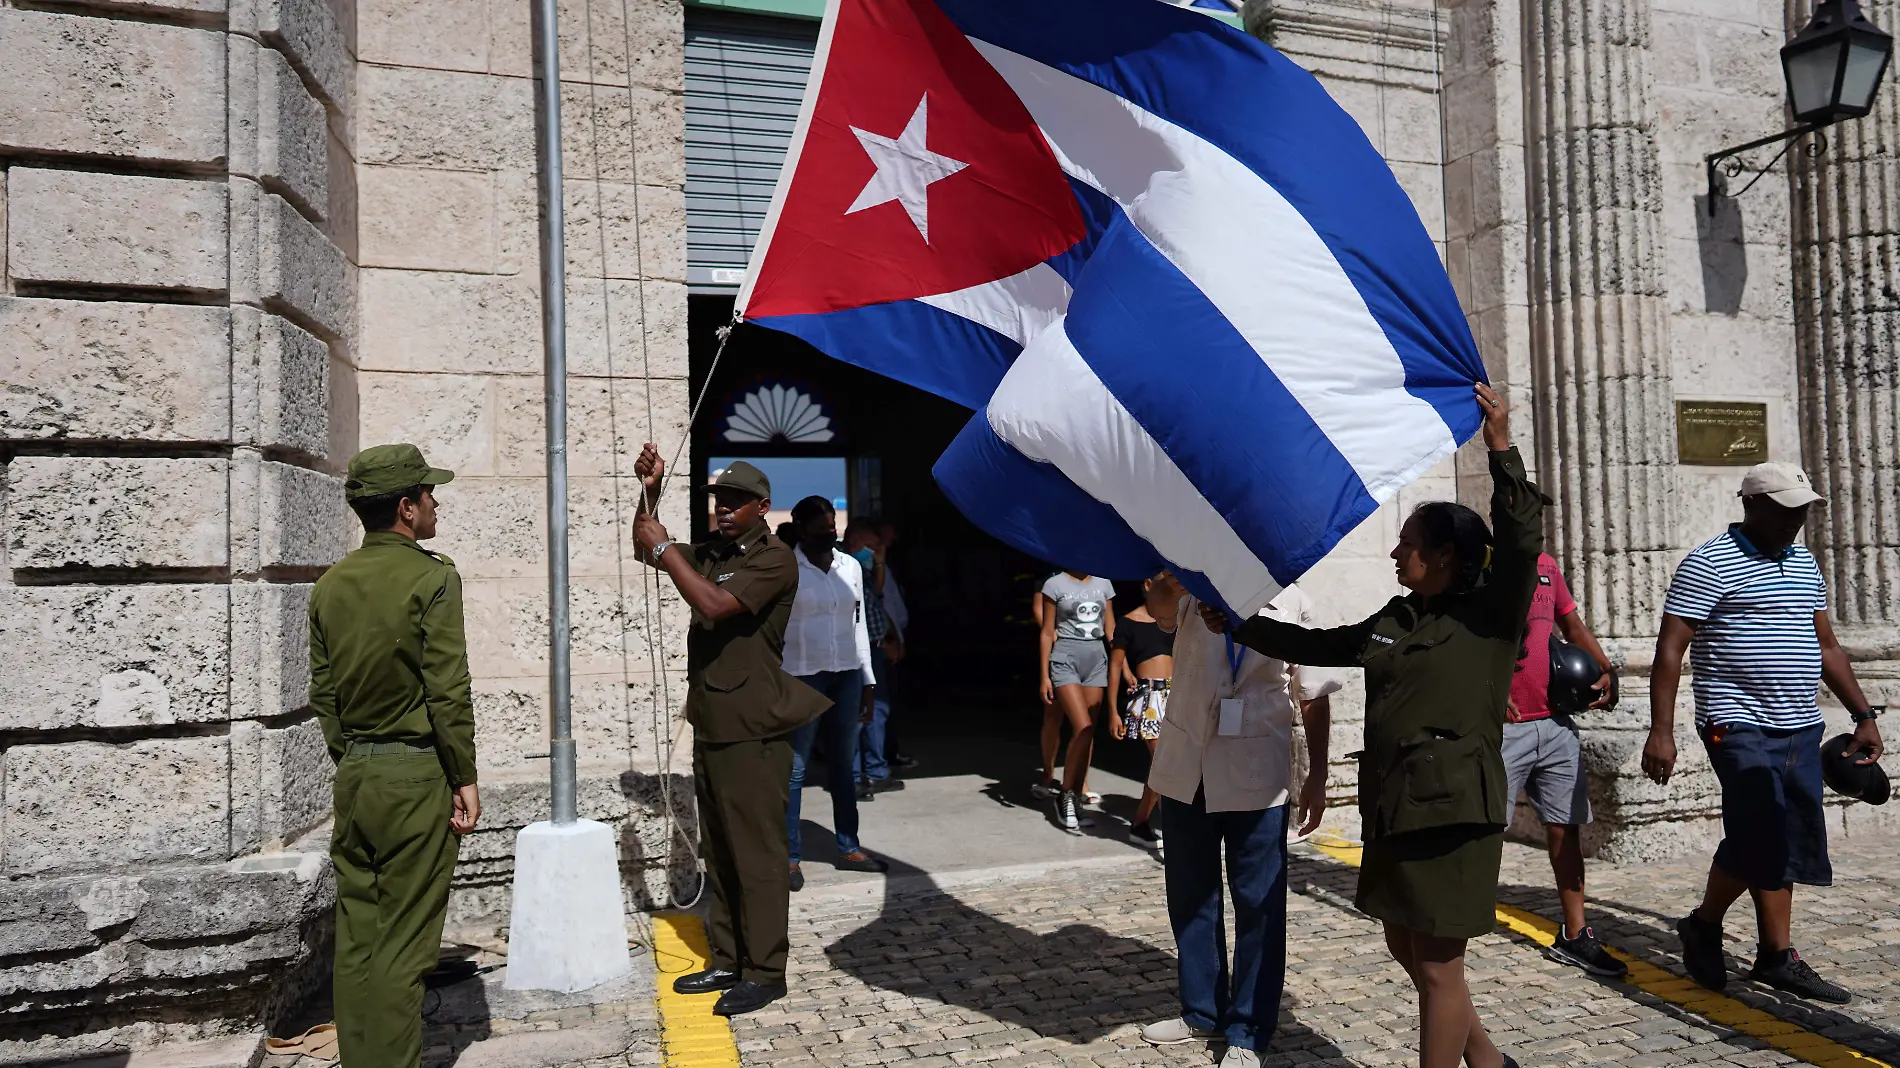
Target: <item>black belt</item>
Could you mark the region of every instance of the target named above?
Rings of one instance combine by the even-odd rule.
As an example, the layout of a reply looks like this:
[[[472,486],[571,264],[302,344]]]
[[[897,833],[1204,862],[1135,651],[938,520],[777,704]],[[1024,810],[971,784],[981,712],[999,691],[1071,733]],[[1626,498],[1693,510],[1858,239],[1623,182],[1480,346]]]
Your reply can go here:
[[[372,742],[357,740],[347,742],[346,755],[389,755],[432,754],[436,751],[433,745],[418,746],[403,742]]]

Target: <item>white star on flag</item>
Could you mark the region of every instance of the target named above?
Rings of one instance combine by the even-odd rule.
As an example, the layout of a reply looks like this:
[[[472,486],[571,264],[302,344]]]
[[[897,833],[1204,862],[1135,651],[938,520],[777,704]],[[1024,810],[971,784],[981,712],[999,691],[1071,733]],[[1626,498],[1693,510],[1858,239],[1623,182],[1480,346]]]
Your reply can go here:
[[[901,134],[895,139],[850,126],[877,169],[845,214],[849,214],[892,201],[899,202],[922,237],[928,243],[927,192],[930,185],[964,169],[968,164],[928,150],[925,146],[927,93],[920,100]]]

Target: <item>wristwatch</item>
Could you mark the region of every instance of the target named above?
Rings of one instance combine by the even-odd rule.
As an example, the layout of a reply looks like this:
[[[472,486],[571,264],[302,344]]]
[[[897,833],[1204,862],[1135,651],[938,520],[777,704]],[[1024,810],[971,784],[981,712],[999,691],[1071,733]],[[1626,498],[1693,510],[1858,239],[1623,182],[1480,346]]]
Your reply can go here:
[[[1877,719],[1887,708],[1883,705],[1870,705],[1865,713],[1850,713],[1851,721],[1857,726],[1864,722]]]
[[[669,539],[659,543],[653,547],[649,554],[650,560],[656,564],[659,562],[666,550],[675,544],[674,540]]]

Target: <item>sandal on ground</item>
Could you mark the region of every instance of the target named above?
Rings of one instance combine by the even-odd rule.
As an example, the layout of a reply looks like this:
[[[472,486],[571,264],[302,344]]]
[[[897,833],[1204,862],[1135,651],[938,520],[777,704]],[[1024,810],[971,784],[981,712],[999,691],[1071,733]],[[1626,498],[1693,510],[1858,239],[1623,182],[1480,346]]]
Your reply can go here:
[[[267,1052],[274,1054],[298,1054],[320,1060],[335,1061],[339,1056],[335,1023],[326,1023],[314,1026],[299,1036],[289,1039],[267,1038],[266,1043]]]

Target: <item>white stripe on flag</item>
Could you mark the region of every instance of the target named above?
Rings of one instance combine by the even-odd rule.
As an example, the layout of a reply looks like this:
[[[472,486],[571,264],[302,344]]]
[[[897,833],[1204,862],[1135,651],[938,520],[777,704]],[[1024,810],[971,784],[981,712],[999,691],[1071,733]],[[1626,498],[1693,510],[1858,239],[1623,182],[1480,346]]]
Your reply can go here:
[[[1117,200],[1139,231],[1196,286],[1253,348],[1359,475],[1370,495],[1381,503],[1456,448],[1450,431],[1430,403],[1407,392],[1401,358],[1330,250],[1298,210],[1267,182],[1215,145],[1107,90],[1006,49],[972,38],[972,42],[1013,88],[1034,117],[1067,173]]]
[[[1027,270],[1006,278],[957,291],[917,298],[919,302],[979,323],[1023,345],[1049,325],[1060,320],[1068,305],[1072,290],[1066,280],[1047,263],[1039,263]]]
[[[987,405],[988,421],[998,437],[1029,459],[1052,464],[1085,492],[1115,509],[1131,530],[1176,565],[1203,573],[1237,614],[1252,615],[1281,590],[1268,570],[1078,354],[1060,322],[1039,333],[1010,367]]]

